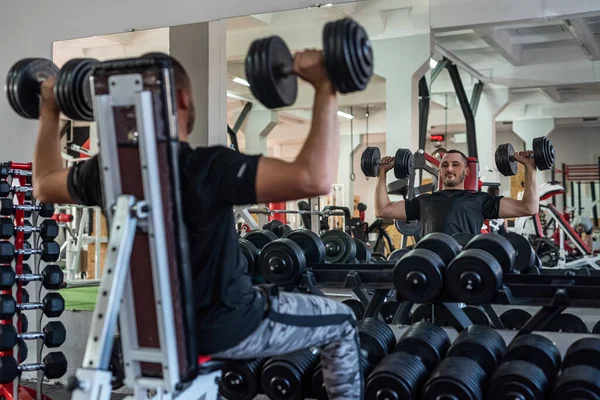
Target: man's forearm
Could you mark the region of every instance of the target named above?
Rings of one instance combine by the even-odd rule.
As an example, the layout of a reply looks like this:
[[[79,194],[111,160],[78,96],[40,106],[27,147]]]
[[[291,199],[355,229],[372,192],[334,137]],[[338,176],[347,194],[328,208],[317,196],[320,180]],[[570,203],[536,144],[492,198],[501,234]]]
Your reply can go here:
[[[537,173],[536,169],[526,167],[525,172],[525,188],[523,196],[522,201],[527,207],[531,214],[537,214],[539,210],[539,193],[537,181]]]
[[[298,164],[307,170],[309,176],[328,182],[335,182],[337,171],[340,138],[338,116],[337,117],[338,105],[337,98],[335,89],[330,82],[316,88],[311,127],[308,136],[296,160]]]
[[[381,173],[378,175],[375,196],[375,212],[376,216],[384,217],[386,208],[391,202],[391,201],[387,193],[387,188],[386,177],[385,173]]]
[[[57,170],[64,168],[63,161],[61,155],[60,135],[59,130],[59,115],[58,111],[42,111],[40,118],[40,126],[34,153],[33,168],[33,180],[39,179],[43,179],[44,175]],[[34,187],[37,185],[34,182]]]

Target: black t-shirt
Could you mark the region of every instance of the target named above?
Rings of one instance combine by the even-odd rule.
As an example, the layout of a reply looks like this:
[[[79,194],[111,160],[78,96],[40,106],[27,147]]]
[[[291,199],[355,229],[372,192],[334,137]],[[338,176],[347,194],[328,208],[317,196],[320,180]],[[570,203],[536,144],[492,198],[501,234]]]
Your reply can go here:
[[[422,236],[435,231],[450,234],[463,233],[480,234],[483,223],[486,219],[495,219],[499,217],[500,203],[501,197],[493,197],[487,193],[483,192],[460,190],[444,190],[433,193],[421,195],[405,202],[407,220],[420,220],[422,224]]]
[[[246,262],[240,250],[235,229],[232,206],[256,203],[255,181],[259,156],[248,156],[221,146],[193,149],[187,144],[181,142],[179,155],[181,178],[183,212],[188,234],[191,264],[193,272],[193,284],[196,304],[198,344],[200,354],[212,354],[234,346],[254,331],[262,320],[265,309],[264,299],[253,289]],[[75,201],[84,205],[101,206],[103,202],[98,157],[94,157],[73,167],[68,178],[68,190]]]

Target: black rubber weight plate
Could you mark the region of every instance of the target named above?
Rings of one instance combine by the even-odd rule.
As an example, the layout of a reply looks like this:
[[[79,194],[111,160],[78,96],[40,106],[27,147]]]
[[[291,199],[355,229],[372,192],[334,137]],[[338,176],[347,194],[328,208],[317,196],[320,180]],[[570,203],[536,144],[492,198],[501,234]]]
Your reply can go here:
[[[22,112],[21,116],[31,119],[38,119],[40,107],[40,84],[49,77],[54,76],[58,73],[58,68],[52,61],[41,58],[32,58],[22,63],[18,63],[18,68],[13,71],[13,84],[11,90],[13,90],[13,98],[18,107]]]
[[[510,330],[518,330],[522,328],[532,317],[530,313],[524,310],[520,309],[510,309],[501,314],[499,317],[505,329]]]
[[[294,60],[289,49],[283,40],[277,36],[272,36],[268,42],[268,62],[270,74],[269,73],[270,82],[273,86],[275,95],[274,101],[278,107],[283,107],[291,105],[295,102],[297,94],[297,77],[294,73],[286,76],[282,76],[282,69],[288,72],[292,72]]]
[[[408,149],[398,149],[395,155],[394,162],[394,174],[397,179],[405,179],[409,178],[412,174],[414,170],[414,157],[412,152]]]
[[[536,167],[540,170],[545,170],[549,169],[554,165],[555,159],[555,151],[554,147],[550,141],[545,137],[537,137],[539,138],[534,138],[533,143],[534,158],[536,163]]]
[[[588,333],[589,331],[584,321],[579,317],[575,315],[568,313],[562,313],[557,316],[549,322],[544,330],[547,331],[559,332],[580,333]]]

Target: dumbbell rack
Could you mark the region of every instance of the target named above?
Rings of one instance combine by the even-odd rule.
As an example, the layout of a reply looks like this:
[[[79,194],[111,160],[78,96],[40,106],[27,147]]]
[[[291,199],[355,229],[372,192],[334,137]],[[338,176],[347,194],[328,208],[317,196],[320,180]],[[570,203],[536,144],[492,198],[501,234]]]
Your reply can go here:
[[[11,173],[13,181],[11,186],[18,182],[18,186],[27,186],[27,177],[31,175],[31,163],[21,163],[9,162],[3,164]],[[15,250],[23,249],[25,241],[23,232],[15,230],[14,245]],[[25,225],[25,212],[22,210],[15,210],[14,219],[14,223],[16,227],[21,227]],[[4,385],[0,385],[6,393],[12,394],[13,398],[18,398],[18,386],[13,383]],[[23,297],[23,285],[21,281],[17,281],[14,296],[18,303],[22,303]],[[15,273],[18,275],[23,274],[23,256],[19,255],[15,257]],[[0,355],[13,356],[17,357],[19,363],[25,361],[18,358],[21,345],[17,343],[16,351],[0,352]],[[18,204],[25,204],[25,193],[21,192],[17,192],[13,195],[17,200]],[[18,333],[22,333],[22,315],[18,312],[16,327]],[[0,321],[0,324],[13,324],[13,318]],[[35,329],[39,329],[37,315],[33,322]],[[13,295],[13,290],[2,291],[2,294],[8,294]]]
[[[490,305],[518,305],[543,306],[523,328],[521,332],[543,329],[549,321],[569,307],[600,308],[600,276],[573,276],[545,274],[538,275],[505,274],[503,278],[503,284],[496,296],[490,303],[483,306],[494,327],[503,328],[502,324]],[[322,294],[321,288],[334,288],[351,289],[365,307],[364,317],[373,317],[377,315],[390,290],[395,289],[393,278],[394,264],[387,263],[361,264],[309,264],[296,288],[303,289],[313,294]],[[457,301],[444,290],[435,305],[443,308],[453,325],[463,329],[469,326],[471,322],[458,305]],[[404,301],[397,311],[392,323],[399,324],[406,320],[413,303]],[[374,289],[373,297],[369,298],[363,290]]]
[[[23,163],[9,162],[1,164],[2,172],[2,179],[12,178],[10,183],[11,187],[31,187],[30,180],[32,173],[32,163]],[[19,399],[19,390],[24,391],[37,400],[45,400],[49,398],[43,394],[42,382],[44,375],[43,371],[37,371],[37,386],[35,390],[14,383],[0,384],[0,395],[8,400]],[[0,293],[14,296],[17,304],[28,303],[39,303],[41,291],[39,285],[34,285],[31,295],[24,290],[22,280],[17,279],[13,290],[5,290]],[[29,318],[27,325],[31,324],[26,330],[22,329],[25,317],[19,309],[16,315],[16,333],[41,332],[41,322],[42,310],[33,310],[34,318]],[[25,232],[15,229],[13,243],[15,251],[26,248]],[[34,205],[34,199],[31,194],[27,199],[24,191],[15,190],[12,198],[13,202],[19,205],[24,205],[28,199]],[[42,352],[38,350],[42,344],[41,339],[37,339],[36,344],[26,357],[30,359],[34,356],[34,364],[42,364],[41,358]],[[25,227],[26,211],[17,208],[14,212],[14,224],[16,228]],[[24,359],[20,359],[21,344],[26,342],[19,340],[16,346],[12,351],[0,352],[0,356],[15,356],[18,364],[23,363]],[[15,254],[14,267],[16,276],[29,273],[23,269],[24,254]],[[33,267],[31,272],[39,274],[39,267],[40,255],[32,254]],[[31,240],[35,245],[38,241],[39,235],[35,230],[31,235]],[[33,222],[31,225],[34,226],[37,219],[36,211],[30,211]],[[13,318],[0,321],[0,324],[14,324]],[[20,377],[16,379],[17,383],[22,379]]]

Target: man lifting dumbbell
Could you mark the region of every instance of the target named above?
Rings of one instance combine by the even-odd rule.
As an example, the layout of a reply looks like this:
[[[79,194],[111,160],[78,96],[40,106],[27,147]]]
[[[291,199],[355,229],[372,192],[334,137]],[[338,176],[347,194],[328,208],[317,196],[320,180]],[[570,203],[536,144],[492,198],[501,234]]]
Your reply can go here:
[[[466,191],[464,185],[466,176],[471,173],[467,157],[459,150],[449,150],[441,159],[438,175],[442,185],[442,190],[422,195],[406,201],[391,202],[386,189],[386,173],[394,167],[393,157],[383,157],[380,164],[375,199],[375,210],[377,217],[411,221],[418,220],[422,222],[422,236],[435,231],[449,234],[462,233],[480,234],[483,223],[486,219],[508,218],[533,215],[538,212],[539,201],[536,171],[536,158],[532,157],[530,152],[515,152],[507,162],[519,162],[525,166],[525,192],[522,201],[499,196],[495,198],[484,192]]]
[[[222,146],[192,149],[187,142],[195,119],[191,82],[182,66],[174,59],[175,95],[180,152],[182,202],[185,214],[194,281],[199,352],[216,358],[231,359],[267,357],[315,346],[321,349],[324,377],[330,399],[358,400],[363,398],[363,383],[359,363],[359,348],[355,317],[351,309],[342,303],[322,297],[280,292],[274,289],[254,288],[238,243],[231,206],[291,200],[328,194],[337,172],[340,139],[336,91],[340,90],[333,81],[344,84],[347,91],[360,89],[349,75],[332,77],[327,71],[336,66],[343,71],[354,70],[356,58],[327,53],[327,61],[322,51],[306,50],[295,54],[292,61],[280,52],[249,52],[247,63],[275,79],[267,89],[276,89],[278,96],[286,92],[290,70],[313,86],[315,94],[310,132],[297,158],[292,162],[261,156],[248,156]],[[98,157],[93,157],[67,169],[63,166],[59,133],[59,110],[54,93],[54,79],[49,78],[41,86],[40,128],[34,155],[33,174],[35,197],[44,203],[72,203],[104,207]],[[344,48],[353,47],[354,54],[370,55],[370,45],[362,28],[348,20],[342,20],[341,24],[354,24],[353,30],[333,29],[325,38],[341,52]],[[275,96],[271,99],[264,85],[262,95],[255,96],[267,106],[281,104]],[[261,65],[253,65],[251,57],[266,56]],[[353,32],[353,37],[345,37],[345,32]]]

